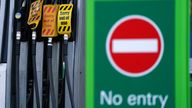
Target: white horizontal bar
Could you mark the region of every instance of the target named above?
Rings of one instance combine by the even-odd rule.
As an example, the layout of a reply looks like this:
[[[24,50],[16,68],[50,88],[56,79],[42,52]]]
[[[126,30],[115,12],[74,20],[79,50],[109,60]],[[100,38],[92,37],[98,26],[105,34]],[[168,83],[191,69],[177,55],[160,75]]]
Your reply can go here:
[[[156,39],[116,39],[112,40],[112,52],[115,53],[157,53],[158,51],[158,40]]]

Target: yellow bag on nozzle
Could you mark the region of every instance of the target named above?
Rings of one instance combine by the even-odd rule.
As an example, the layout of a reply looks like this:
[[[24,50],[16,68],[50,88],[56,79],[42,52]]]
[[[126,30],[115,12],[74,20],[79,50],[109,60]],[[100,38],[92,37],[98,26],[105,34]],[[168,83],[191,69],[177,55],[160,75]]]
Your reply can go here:
[[[58,5],[44,5],[43,8],[43,20],[42,24],[43,22],[42,27],[42,37],[54,37],[58,36],[57,29],[57,19],[58,9]]]
[[[59,6],[58,16],[58,20],[57,23],[58,21],[57,25],[58,23],[57,30],[60,35],[68,34],[66,35],[71,36],[72,29],[71,24],[72,14],[73,8],[73,4],[63,4]]]
[[[30,7],[30,11],[28,21],[28,25],[30,25],[32,30],[35,30],[38,26],[41,19],[42,10],[43,0],[39,0],[34,2],[33,2]]]

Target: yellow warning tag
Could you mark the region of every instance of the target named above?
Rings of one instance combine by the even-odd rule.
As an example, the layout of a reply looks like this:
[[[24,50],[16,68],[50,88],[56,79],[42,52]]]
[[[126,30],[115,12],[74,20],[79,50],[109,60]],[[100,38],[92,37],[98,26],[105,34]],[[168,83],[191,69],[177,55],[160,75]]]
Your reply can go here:
[[[34,2],[33,2],[30,7],[30,11],[28,21],[28,25],[32,26],[31,29],[33,30],[37,28],[39,23],[41,19],[41,15],[42,11],[43,0],[39,0]]]
[[[63,4],[59,6],[58,19],[58,24],[57,29],[58,33],[64,35],[64,34],[68,34],[70,37],[71,31],[72,33],[71,21],[73,8],[73,4]]]
[[[58,5],[44,5],[43,8],[43,18],[42,37],[54,37],[58,36],[57,31],[57,17],[58,9]]]

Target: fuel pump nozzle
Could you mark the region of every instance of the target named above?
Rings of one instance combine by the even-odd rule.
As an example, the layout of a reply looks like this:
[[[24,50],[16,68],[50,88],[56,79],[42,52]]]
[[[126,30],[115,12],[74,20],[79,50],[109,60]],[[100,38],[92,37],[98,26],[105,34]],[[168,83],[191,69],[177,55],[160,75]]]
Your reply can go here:
[[[47,66],[49,85],[50,85],[49,87],[51,96],[50,99],[51,97],[51,102],[52,108],[57,108],[57,106],[56,97],[57,97],[55,93],[55,88],[53,75],[52,66],[52,46],[53,48],[52,38],[57,37],[58,35],[56,27],[57,27],[57,13],[58,9],[57,0],[53,0],[55,1],[51,1],[51,3],[47,3],[47,1],[45,1],[45,5],[43,7],[43,19],[42,23],[43,21],[42,32],[42,37],[44,37],[48,38],[47,49]]]
[[[42,14],[42,10],[43,0],[35,0],[35,1],[31,3],[29,15],[28,20],[28,24],[31,28],[32,32],[32,64],[33,68],[34,84],[35,90],[36,100],[37,108],[41,108],[40,102],[39,87],[38,82],[38,78],[36,66],[36,42],[37,34],[36,30],[39,25],[40,19],[41,21]]]
[[[72,18],[73,4],[62,4],[59,6],[58,17],[58,21],[57,19],[58,23],[57,30],[60,35],[63,35],[63,41],[64,45],[63,50],[63,67],[64,69],[63,68],[64,78],[63,79],[64,81],[66,77],[67,84],[69,91],[70,99],[72,108],[75,108],[74,100],[73,96],[74,98],[72,91],[72,86],[70,80],[69,72],[68,59],[68,41],[71,36],[72,31],[71,20]],[[65,88],[65,82],[64,84],[64,90]],[[63,107],[65,107],[65,104],[63,104]]]
[[[24,9],[26,6],[26,1],[18,0],[17,10],[15,14],[16,26],[16,44],[15,42],[16,46],[16,52],[15,50],[16,57],[16,61],[15,59],[16,63],[15,62],[16,67],[15,67],[16,69],[16,108],[20,108],[20,83],[19,79],[20,81],[19,69],[20,51],[20,47],[22,35],[22,23],[23,23],[22,21],[24,17]]]

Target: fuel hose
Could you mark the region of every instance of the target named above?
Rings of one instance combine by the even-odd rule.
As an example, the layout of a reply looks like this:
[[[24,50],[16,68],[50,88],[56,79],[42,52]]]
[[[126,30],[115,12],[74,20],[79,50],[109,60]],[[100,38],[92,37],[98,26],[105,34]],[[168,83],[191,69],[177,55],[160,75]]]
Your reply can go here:
[[[23,16],[22,13],[23,15],[22,10],[23,6],[22,5],[23,1],[22,0],[18,0],[17,7],[17,12],[15,13],[16,25],[16,44],[15,42],[16,46],[16,53],[15,51],[16,57],[16,68],[15,66],[16,70],[16,108],[20,108],[20,91],[19,87],[20,89],[20,84],[19,79],[20,81],[19,70],[19,65],[20,61],[19,63],[20,57],[20,48],[21,34],[22,18]]]
[[[37,108],[41,108],[40,101],[39,89],[38,80],[38,75],[36,65],[36,42],[37,34],[36,30],[38,26],[41,19],[42,10],[43,0],[36,0],[32,2],[30,8],[28,20],[28,24],[31,28],[32,32],[32,65],[33,69],[34,85],[35,90],[36,102]]]

